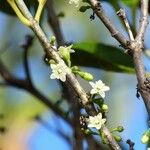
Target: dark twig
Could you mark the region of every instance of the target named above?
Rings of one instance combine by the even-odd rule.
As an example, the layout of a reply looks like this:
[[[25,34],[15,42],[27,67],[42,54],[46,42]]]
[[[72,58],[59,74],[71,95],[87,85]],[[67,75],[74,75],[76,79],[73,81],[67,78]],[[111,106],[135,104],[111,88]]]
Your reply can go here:
[[[24,42],[21,46],[23,48],[24,52],[24,60],[23,58],[24,62],[24,65],[26,76],[27,79],[30,84],[32,84],[32,82],[30,72],[28,61],[28,54],[30,46],[32,46],[33,38],[34,37],[30,35],[26,35],[25,37],[25,41]]]
[[[101,3],[97,0],[89,0],[89,4],[90,3],[92,8],[95,13],[100,19],[106,27],[110,32],[112,36],[113,37],[122,44],[122,46],[126,47],[126,46],[128,42],[128,41],[118,30],[110,20],[106,14],[103,8],[102,9]]]
[[[129,139],[125,142],[129,145],[129,150],[134,150],[134,146],[136,144]]]
[[[133,41],[134,39],[133,34],[130,27],[126,14],[124,9],[120,9],[117,13],[117,14],[123,21],[127,30],[130,40]]]

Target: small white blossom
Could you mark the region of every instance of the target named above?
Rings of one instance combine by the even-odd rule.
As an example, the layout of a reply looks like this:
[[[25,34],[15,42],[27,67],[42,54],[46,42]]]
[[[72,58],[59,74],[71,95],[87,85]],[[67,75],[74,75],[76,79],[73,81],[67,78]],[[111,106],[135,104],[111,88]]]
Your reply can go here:
[[[50,76],[51,79],[59,79],[64,82],[66,81],[66,74],[65,69],[62,63],[57,63],[59,64],[52,64],[50,65],[52,70],[52,74]]]
[[[105,91],[108,91],[110,88],[104,84],[101,80],[96,81],[94,84],[94,82],[90,82],[88,83],[92,86],[92,90],[89,92],[92,94],[99,94],[103,99],[105,96]]]
[[[96,116],[89,116],[89,119],[87,120],[88,124],[88,127],[91,128],[96,128],[97,130],[101,129],[102,125],[104,125],[104,124],[106,121],[107,120],[102,118],[102,114],[100,113]]]
[[[79,1],[81,0],[69,0],[69,4],[75,4],[76,8],[77,7],[79,6]]]

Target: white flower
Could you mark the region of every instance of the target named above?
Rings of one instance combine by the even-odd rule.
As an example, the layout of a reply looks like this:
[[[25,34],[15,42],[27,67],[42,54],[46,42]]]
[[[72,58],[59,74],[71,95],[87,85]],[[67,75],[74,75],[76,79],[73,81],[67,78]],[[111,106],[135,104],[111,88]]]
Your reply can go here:
[[[52,74],[50,76],[51,79],[59,79],[64,82],[66,81],[66,74],[64,66],[62,63],[57,63],[59,64],[52,64],[50,65],[52,70]]]
[[[105,91],[108,91],[110,88],[104,84],[101,80],[96,81],[94,84],[94,82],[90,82],[88,83],[92,86],[92,90],[89,92],[92,94],[99,94],[103,99],[105,96]]]
[[[79,0],[69,0],[69,4],[75,4],[76,7],[80,6],[79,5]]]
[[[103,126],[106,121],[106,119],[102,119],[102,114],[100,113],[96,116],[89,116],[89,119],[87,120],[88,122],[88,127],[91,128],[96,128],[98,131],[102,126],[102,124]]]

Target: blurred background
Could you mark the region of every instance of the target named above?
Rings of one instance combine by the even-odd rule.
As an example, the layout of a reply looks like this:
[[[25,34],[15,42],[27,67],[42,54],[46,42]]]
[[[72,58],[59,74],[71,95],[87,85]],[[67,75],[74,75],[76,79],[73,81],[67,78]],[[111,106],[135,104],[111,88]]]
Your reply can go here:
[[[67,139],[65,141],[63,134],[72,141],[73,132],[71,127],[66,122],[51,111],[42,103],[26,91],[21,89],[7,86],[0,86],[0,150],[50,150],[48,149],[57,150],[71,150],[72,148]],[[146,145],[142,144],[140,140],[142,135],[147,130],[147,113],[142,99],[136,97],[136,87],[137,83],[135,74],[123,73],[118,73],[90,67],[82,67],[82,69],[88,71],[93,74],[96,80],[100,79],[106,83],[106,85],[110,86],[110,90],[106,95],[106,102],[109,107],[109,113],[107,114],[108,120],[107,125],[111,128],[121,125],[125,128],[124,132],[120,134],[123,140],[121,143],[125,149],[129,149],[125,141],[130,138],[135,144],[135,150],[141,150],[146,149]],[[110,35],[102,23],[96,18],[92,22],[89,18],[92,12],[90,10],[85,13],[81,13],[73,5],[69,5],[67,0],[63,1],[56,0],[54,4],[56,13],[64,12],[65,16],[60,18],[60,22],[65,41],[69,42],[78,43],[82,41],[98,42],[118,47],[119,45]],[[24,42],[25,36],[26,34],[34,35],[33,32],[23,25],[21,23],[18,18],[0,11],[0,57],[11,73],[20,78],[24,78],[25,77],[23,65],[23,50],[20,45]],[[44,54],[41,46],[39,43],[37,38],[35,37],[29,52],[29,64],[32,80],[37,89],[43,93],[47,97],[51,99],[55,103],[62,98],[61,89],[58,82],[49,78],[51,71],[49,66],[45,65],[43,58]],[[108,2],[103,2],[104,9],[109,10],[107,13],[113,22],[119,29],[122,33],[126,33],[113,8]],[[47,14],[45,10],[42,19],[41,26],[49,38],[54,34],[47,21]],[[150,27],[149,24],[146,32],[145,45],[149,49],[149,39]],[[147,56],[143,55],[145,65],[147,72],[149,72],[150,66],[149,59]],[[131,22],[131,9],[122,3],[121,6],[124,6]],[[84,88],[89,89],[89,84],[80,78],[78,79]],[[68,110],[68,105],[64,100],[60,106],[63,110]],[[139,10],[137,10],[136,25],[138,22],[139,14]],[[86,150],[86,143],[83,144]],[[2,81],[1,76],[0,81]]]

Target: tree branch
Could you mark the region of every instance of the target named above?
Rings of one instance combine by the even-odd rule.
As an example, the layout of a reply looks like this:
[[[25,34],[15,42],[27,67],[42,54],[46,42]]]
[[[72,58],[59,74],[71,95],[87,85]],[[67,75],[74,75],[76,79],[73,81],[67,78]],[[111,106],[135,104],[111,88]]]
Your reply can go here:
[[[129,49],[132,54],[137,78],[138,82],[138,87],[144,101],[148,112],[150,117],[150,91],[149,84],[150,86],[150,81],[146,79],[145,71],[143,61],[141,55],[143,47],[144,40],[144,36],[148,21],[148,0],[141,0],[141,13],[140,24],[137,35],[134,41],[130,41],[124,38],[124,37],[116,28],[110,21],[108,17],[106,15],[102,7],[100,2],[97,0],[89,0],[89,2],[92,8],[95,13],[100,19],[104,24],[106,27],[118,42],[126,48]]]
[[[26,15],[25,17],[30,21],[30,27],[36,35],[41,43],[41,46],[42,44],[44,50],[48,57],[53,59],[58,63],[64,64],[63,65],[65,70],[67,74],[67,81],[74,90],[75,92],[78,96],[80,100],[79,103],[81,103],[85,109],[89,116],[90,115],[95,116],[97,113],[96,109],[94,107],[93,103],[90,102],[86,93],[80,85],[79,83],[72,72],[71,72],[70,68],[67,67],[65,63],[61,58],[57,52],[55,50],[50,44],[49,41],[37,22],[33,19],[33,16],[31,19],[30,15]],[[120,150],[120,147],[111,134],[108,129],[105,126],[101,129],[104,130],[104,133],[110,143],[110,146],[115,150]],[[123,39],[122,36],[119,35],[115,33],[114,32],[114,36],[121,40],[125,43],[126,43],[126,40]],[[29,14],[27,13],[26,13],[27,9],[25,5],[23,4],[25,7],[20,8],[20,9],[23,14]],[[23,1],[17,1],[17,3],[23,3]]]
[[[126,46],[128,42],[128,41],[118,30],[110,20],[106,14],[103,8],[102,7],[101,3],[97,0],[89,0],[89,2],[94,12],[97,16],[103,23],[105,26],[110,32],[112,36],[113,37],[122,44],[122,46],[126,47]]]
[[[118,16],[122,19],[124,23],[130,39],[132,42],[134,39],[134,37],[129,24],[126,14],[124,9],[120,9],[117,13]]]
[[[24,54],[23,60],[24,62],[24,66],[25,70],[26,78],[31,85],[32,85],[32,82],[30,72],[28,61],[28,55],[29,49],[32,44],[33,40],[33,37],[29,35],[27,35],[26,34],[25,39],[24,43],[20,46],[23,48],[24,52],[23,54]]]

